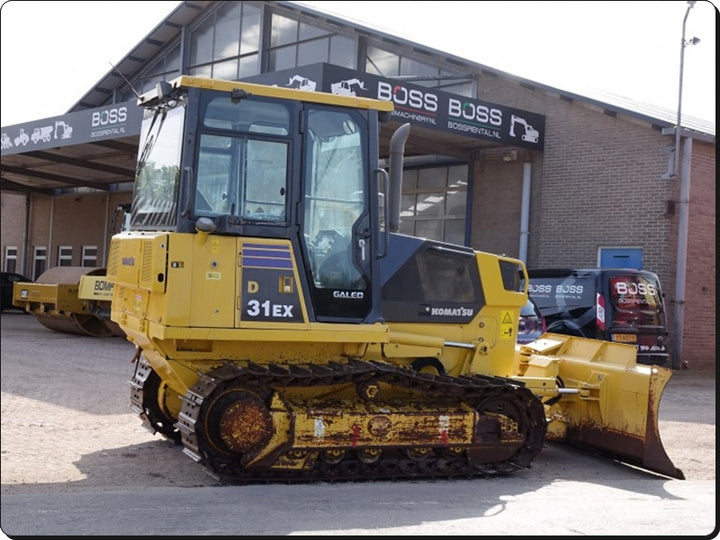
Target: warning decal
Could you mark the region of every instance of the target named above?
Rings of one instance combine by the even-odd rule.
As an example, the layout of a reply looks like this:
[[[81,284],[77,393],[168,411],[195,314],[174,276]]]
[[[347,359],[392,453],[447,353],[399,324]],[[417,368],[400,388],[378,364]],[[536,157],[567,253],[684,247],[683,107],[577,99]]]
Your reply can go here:
[[[512,313],[509,311],[504,311],[501,315],[500,335],[502,339],[515,339],[514,325],[513,320]]]

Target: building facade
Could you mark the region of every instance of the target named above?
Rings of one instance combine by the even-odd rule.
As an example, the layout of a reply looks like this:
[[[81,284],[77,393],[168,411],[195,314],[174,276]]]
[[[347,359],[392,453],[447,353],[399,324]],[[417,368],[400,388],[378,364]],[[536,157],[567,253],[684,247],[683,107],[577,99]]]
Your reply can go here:
[[[672,367],[715,368],[715,125],[684,118],[680,177],[672,176],[674,113],[577,95],[530,81],[288,2],[212,2],[184,1],[62,117],[2,128],[2,270],[21,272],[35,279],[52,266],[104,266],[110,239],[119,229],[120,209],[131,200],[139,126],[134,95],[152,89],[157,82],[185,75],[245,81],[392,100],[396,109],[383,133],[381,157],[387,159],[389,134],[401,123],[411,123],[411,134],[406,146],[401,232],[468,245],[474,248],[520,258],[531,268],[608,266],[613,257],[657,273],[664,286],[672,338],[676,348]]]

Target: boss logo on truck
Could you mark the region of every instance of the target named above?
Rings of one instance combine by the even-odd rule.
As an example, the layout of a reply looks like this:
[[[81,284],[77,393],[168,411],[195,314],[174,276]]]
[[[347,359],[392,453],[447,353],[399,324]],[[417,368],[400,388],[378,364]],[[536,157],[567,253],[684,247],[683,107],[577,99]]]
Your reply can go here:
[[[657,295],[657,290],[654,285],[647,283],[640,283],[616,282],[615,287],[616,293],[620,295],[640,295],[644,296],[649,295]]]
[[[552,292],[552,286],[549,284],[536,284],[530,283],[528,287],[528,292],[536,294],[541,293],[548,294]]]
[[[556,295],[577,294],[582,294],[584,289],[584,285],[565,285],[561,284],[556,286],[553,291],[553,285],[549,284],[536,284],[530,283],[528,286],[528,292],[531,294],[550,294],[554,292]]]
[[[558,285],[555,290],[556,294],[583,294],[583,285]]]

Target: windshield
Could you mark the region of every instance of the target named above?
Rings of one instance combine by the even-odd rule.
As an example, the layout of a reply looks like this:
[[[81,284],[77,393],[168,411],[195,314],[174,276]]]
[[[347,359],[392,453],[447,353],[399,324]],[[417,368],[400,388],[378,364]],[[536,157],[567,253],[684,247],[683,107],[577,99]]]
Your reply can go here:
[[[182,136],[185,107],[179,106],[173,109],[160,108],[146,111],[142,128],[140,145],[141,151],[137,169],[131,217],[131,228],[151,228],[155,229],[173,227],[177,217],[177,193],[179,178]]]

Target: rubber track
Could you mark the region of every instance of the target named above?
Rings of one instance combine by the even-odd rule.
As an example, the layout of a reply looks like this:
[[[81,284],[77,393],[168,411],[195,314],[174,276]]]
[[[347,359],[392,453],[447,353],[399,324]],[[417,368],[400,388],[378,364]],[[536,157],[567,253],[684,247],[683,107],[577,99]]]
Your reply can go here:
[[[200,463],[210,474],[223,481],[238,484],[275,482],[298,483],[321,481],[350,481],[384,479],[473,477],[503,474],[528,467],[544,444],[546,428],[544,408],[540,400],[519,382],[503,378],[477,375],[455,377],[435,375],[373,361],[350,360],[346,362],[332,362],[326,365],[260,365],[251,363],[244,367],[228,363],[201,375],[200,380],[183,397],[184,402],[176,428],[180,429],[185,453]],[[275,389],[304,386],[327,386],[364,383],[370,381],[387,383],[420,392],[431,397],[453,397],[475,407],[487,398],[498,399],[511,404],[510,410],[522,411],[523,418],[517,419],[525,436],[525,443],[512,457],[502,462],[478,464],[470,462],[465,452],[457,455],[448,455],[435,451],[433,455],[419,461],[408,458],[404,449],[384,449],[380,460],[370,464],[360,461],[354,451],[347,451],[343,460],[336,464],[325,463],[319,457],[313,470],[245,469],[238,462],[204,450],[194,430],[202,409],[202,402],[217,389],[223,386]]]

